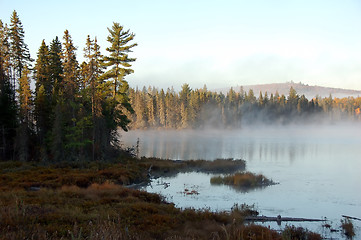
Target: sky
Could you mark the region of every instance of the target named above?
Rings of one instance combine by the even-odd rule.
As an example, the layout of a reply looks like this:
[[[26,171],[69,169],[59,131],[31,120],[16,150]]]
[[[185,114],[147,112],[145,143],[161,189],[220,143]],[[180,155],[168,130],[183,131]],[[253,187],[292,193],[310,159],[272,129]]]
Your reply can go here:
[[[153,86],[160,88],[174,87],[178,91],[183,83],[188,83],[192,89],[201,88],[206,85],[208,89],[216,89],[226,87],[269,83],[296,82],[312,85],[361,90],[361,0],[218,0],[172,0],[93,1],[73,0],[51,1],[32,0],[0,0],[0,19],[5,23],[9,23],[12,12],[16,9],[25,30],[25,42],[29,48],[32,58],[36,59],[37,52],[43,39],[49,44],[57,35],[61,40],[67,28],[74,41],[74,45],[78,47],[77,56],[79,62],[83,62],[83,50],[87,36],[97,37],[102,54],[106,54],[108,30],[114,22],[118,22],[135,34],[135,41],[138,45],[130,56],[137,58],[133,65],[135,73],[126,77],[131,87]]]

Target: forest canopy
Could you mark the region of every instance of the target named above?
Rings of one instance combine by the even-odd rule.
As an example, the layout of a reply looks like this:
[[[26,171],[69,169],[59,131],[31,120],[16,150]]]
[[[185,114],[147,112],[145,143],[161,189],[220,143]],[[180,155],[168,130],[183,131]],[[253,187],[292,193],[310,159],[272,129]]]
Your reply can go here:
[[[106,48],[107,54],[102,56],[96,37],[92,38],[88,35],[83,52],[85,61],[80,64],[77,60],[77,49],[74,45],[69,31],[65,29],[62,41],[56,36],[52,42],[48,44],[43,40],[39,48],[35,62],[30,56],[29,50],[24,40],[25,34],[22,23],[16,11],[11,14],[9,26],[0,20],[0,145],[1,149],[0,160],[14,159],[24,161],[36,160],[57,162],[62,161],[102,160],[113,151],[118,140],[117,134],[118,126],[127,132],[129,121],[127,115],[133,112],[128,96],[129,85],[124,78],[133,72],[131,65],[136,59],[129,56],[133,47],[138,46],[134,41],[135,34],[125,29],[118,23],[113,23],[112,27],[108,29],[109,34],[107,40],[110,46]],[[32,80],[35,84],[35,92],[30,88]]]
[[[300,96],[291,86],[288,96],[278,93],[272,94],[259,92],[258,98],[251,88],[247,93],[241,88],[236,90],[232,88],[225,94],[209,91],[205,86],[201,89],[196,89],[192,90],[188,84],[183,84],[180,93],[168,88],[166,91],[162,89],[159,90],[154,87],[150,87],[141,89],[129,89],[129,96],[131,104],[134,109],[134,113],[128,117],[131,119],[130,127],[133,129],[162,128],[160,129],[213,128],[239,128],[251,125],[261,124],[266,125],[309,124],[315,124],[332,123],[340,121],[357,121],[361,120],[360,108],[361,108],[361,97],[335,98],[331,96],[324,98],[316,97],[309,100],[303,95]]]

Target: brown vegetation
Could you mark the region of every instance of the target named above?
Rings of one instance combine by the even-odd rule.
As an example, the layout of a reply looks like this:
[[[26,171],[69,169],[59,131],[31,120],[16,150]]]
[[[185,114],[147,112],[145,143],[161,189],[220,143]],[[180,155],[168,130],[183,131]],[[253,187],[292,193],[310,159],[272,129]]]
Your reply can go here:
[[[155,158],[143,158],[140,160],[145,161],[149,164],[152,171],[152,175],[156,176],[163,175],[161,176],[176,174],[180,172],[187,172],[194,171],[210,173],[230,173],[245,169],[245,160],[221,159],[217,159],[213,161],[199,160],[189,160],[185,161],[177,160],[176,161],[172,160],[167,160]]]
[[[341,220],[341,226],[343,234],[349,239],[351,239],[355,236],[354,227],[352,221],[348,218],[344,218],[346,219]]]
[[[141,179],[145,179],[150,166],[163,171],[160,160],[150,159],[133,160],[127,159],[121,163],[105,164],[85,164],[82,168],[76,167],[65,167],[60,164],[51,166],[43,166],[37,164],[14,162],[6,162],[0,163],[1,182],[0,193],[0,239],[281,239],[281,235],[275,231],[258,225],[245,225],[242,220],[247,216],[259,214],[254,208],[246,205],[235,205],[230,212],[213,212],[208,209],[197,210],[193,209],[178,209],[172,204],[167,202],[159,195],[128,188],[119,184],[132,183]],[[198,169],[213,169],[217,165],[221,165],[220,160],[206,167],[204,162],[193,161],[189,164],[182,162],[172,164],[183,166],[177,170],[184,170],[192,166]],[[162,162],[171,166],[171,161]],[[225,161],[229,164],[235,164],[230,161]]]
[[[257,175],[249,172],[239,172],[231,175],[221,176],[212,177],[210,181],[212,185],[213,184],[224,184],[232,186],[239,189],[246,190],[253,188],[263,187],[275,184],[272,180],[270,180],[261,174]]]
[[[307,230],[301,227],[290,226],[286,226],[284,230],[283,229],[282,238],[284,240],[321,240],[322,238],[320,234],[314,233]]]

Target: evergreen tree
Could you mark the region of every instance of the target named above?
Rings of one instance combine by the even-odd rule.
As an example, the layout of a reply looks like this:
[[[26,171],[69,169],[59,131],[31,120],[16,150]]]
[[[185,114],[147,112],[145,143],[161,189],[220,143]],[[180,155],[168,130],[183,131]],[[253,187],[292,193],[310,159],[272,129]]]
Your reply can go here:
[[[158,114],[159,122],[162,127],[166,127],[166,111],[165,98],[165,94],[163,89],[162,88],[159,94],[157,94],[158,110]]]
[[[183,84],[182,87],[182,89],[179,94],[180,104],[181,123],[181,127],[184,128],[188,128],[189,126],[190,117],[189,108],[189,101],[191,90],[188,84]]]
[[[32,97],[30,87],[30,80],[29,76],[30,72],[28,68],[25,66],[22,73],[22,77],[19,80],[19,85],[18,92],[19,96],[20,114],[20,125],[18,129],[17,136],[17,150],[18,156],[20,161],[28,161],[30,158],[29,153],[30,149],[30,145],[31,129],[32,129],[31,122]]]
[[[60,85],[62,84],[63,72],[63,66],[61,61],[62,47],[58,37],[56,37],[51,43],[49,53],[49,71],[51,82],[53,86],[53,108],[55,108],[57,98],[59,94]]]
[[[128,93],[129,87],[128,82],[123,78],[126,76],[134,72],[131,68],[131,64],[130,63],[135,61],[135,58],[131,58],[127,55],[133,47],[137,46],[137,43],[130,44],[135,35],[128,30],[123,32],[123,27],[118,23],[113,23],[112,29],[108,28],[109,34],[107,41],[112,45],[105,49],[109,52],[109,56],[104,56],[103,61],[103,66],[108,68],[109,70],[102,75],[101,79],[108,80],[107,84],[112,91],[112,98],[109,98],[109,93],[106,102],[106,106],[103,111],[106,111],[107,125],[109,130],[110,140],[113,141],[117,139],[117,126],[121,127],[124,131],[128,131],[128,125],[130,121],[127,117],[126,112],[128,111],[133,114],[134,111],[129,102]]]
[[[128,57],[128,53],[133,51],[131,49],[137,45],[136,43],[130,44],[130,42],[134,40],[135,35],[132,33],[130,33],[130,30],[124,31],[122,26],[118,23],[114,22],[112,28],[108,28],[109,34],[107,40],[111,45],[111,47],[106,48],[110,55],[104,57],[103,61],[105,67],[111,67],[104,75],[104,79],[111,79],[112,82],[113,94],[114,99],[117,94],[122,94],[122,91],[118,92],[118,89],[123,87],[123,85],[127,85],[125,81],[124,82],[124,77],[134,72],[131,68],[131,64],[129,64],[137,59]]]
[[[11,15],[10,32],[10,42],[11,58],[13,66],[13,76],[12,76],[14,83],[14,87],[15,85],[15,79],[17,78],[21,78],[23,69],[25,66],[29,66],[32,60],[30,57],[30,55],[28,47],[25,43],[24,40],[24,36],[25,32],[24,31],[23,26],[16,11],[14,9],[12,16]]]
[[[75,102],[75,99],[78,93],[79,88],[78,77],[78,63],[76,59],[76,48],[73,44],[72,39],[68,31],[69,30],[65,30],[63,40],[64,38],[64,48],[61,56],[63,67],[62,81],[61,88],[63,92],[65,98],[73,103]],[[73,117],[75,116],[73,111]]]
[[[166,110],[166,127],[169,128],[176,128],[179,122],[178,118],[179,119],[180,119],[177,114],[179,111],[179,103],[177,102],[177,98],[176,94],[173,89],[169,89],[168,87],[165,98]]]
[[[61,104],[58,109],[62,112],[56,113],[62,116],[54,116],[64,123],[55,123],[54,128],[60,128],[60,131],[53,128],[54,134],[62,133],[62,136],[53,136],[53,141],[57,141],[56,139],[63,138],[63,145],[65,152],[65,157],[69,160],[78,160],[80,143],[74,141],[81,138],[73,134],[80,134],[77,128],[78,118],[78,112],[80,108],[79,101],[79,94],[78,63],[76,57],[76,49],[73,44],[72,39],[67,29],[65,30],[64,35],[63,51],[61,56],[63,67],[63,71],[61,84],[59,84],[59,93],[57,104]]]
[[[11,72],[10,45],[9,41],[9,37],[10,33],[8,28],[6,24],[4,25],[2,21],[0,19],[0,63],[2,71],[2,75],[3,74],[8,78],[12,77],[11,76],[10,72]]]
[[[37,128],[38,141],[41,147],[41,151],[43,156],[42,158],[45,158],[47,149],[45,141],[45,138],[48,137],[50,131],[53,124],[52,122],[53,106],[53,82],[51,78],[50,67],[50,59],[48,46],[46,45],[44,40],[43,40],[38,52],[38,54],[34,70],[35,84],[35,117]]]
[[[84,56],[87,62],[84,76],[85,78],[85,84],[87,88],[86,95],[90,96],[92,125],[91,127],[92,129],[91,137],[92,141],[92,159],[102,159],[104,154],[104,148],[107,144],[103,143],[107,140],[103,133],[105,130],[103,129],[104,121],[104,117],[102,112],[103,108],[102,104],[104,103],[105,97],[103,93],[104,87],[104,82],[100,78],[100,76],[103,72],[103,67],[101,66],[101,62],[102,56],[100,52],[100,47],[97,43],[97,39],[91,40],[89,34],[86,40],[86,45],[84,49]]]
[[[299,97],[296,91],[292,86],[289,91],[289,94],[287,100],[288,105],[292,106],[296,106],[298,102]]]
[[[18,125],[17,116],[17,108],[15,98],[14,99],[15,94],[11,85],[9,77],[5,74],[4,66],[3,55],[0,55],[0,62],[3,64],[0,64],[0,152],[1,150],[0,156],[0,160],[8,160],[13,159],[14,148],[15,144],[16,129]]]

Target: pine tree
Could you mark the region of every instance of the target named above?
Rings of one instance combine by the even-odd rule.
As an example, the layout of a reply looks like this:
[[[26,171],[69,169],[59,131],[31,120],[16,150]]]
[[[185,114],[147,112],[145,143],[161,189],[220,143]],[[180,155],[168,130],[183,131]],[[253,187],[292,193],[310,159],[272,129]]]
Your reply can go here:
[[[182,89],[179,94],[180,101],[180,105],[181,123],[181,127],[184,128],[188,128],[189,126],[190,117],[189,108],[189,101],[191,90],[188,84],[183,84],[182,87]]]
[[[130,68],[131,64],[130,63],[135,61],[135,58],[130,58],[128,55],[133,47],[137,46],[137,43],[131,44],[129,43],[134,39],[135,35],[128,30],[123,32],[123,27],[118,23],[113,23],[112,29],[108,28],[109,34],[107,40],[112,46],[105,49],[109,52],[109,56],[104,56],[103,61],[103,66],[108,68],[109,70],[102,75],[101,79],[108,80],[107,83],[112,91],[110,99],[109,93],[106,102],[106,106],[103,110],[107,113],[103,115],[107,118],[108,125],[109,141],[117,141],[117,126],[121,127],[124,131],[128,131],[128,125],[130,121],[127,117],[126,111],[132,113],[135,111],[131,107],[128,95],[129,86],[127,81],[123,78],[129,74],[135,72]]]
[[[0,160],[8,160],[13,159],[13,155],[14,149],[15,144],[16,130],[18,126],[17,109],[15,98],[14,99],[15,94],[11,85],[10,80],[4,69],[3,55],[0,55],[0,117]]]
[[[117,96],[119,87],[124,84],[124,77],[134,72],[131,68],[131,64],[129,64],[137,59],[128,57],[128,53],[133,51],[131,49],[137,45],[136,43],[130,44],[130,42],[134,40],[135,35],[132,33],[130,33],[130,30],[124,31],[122,26],[118,23],[113,22],[112,29],[108,28],[109,34],[107,40],[112,46],[105,49],[111,54],[109,56],[105,56],[103,60],[105,67],[112,67],[104,75],[104,79],[112,79],[113,91],[113,97]]]
[[[146,107],[145,98],[141,91],[139,91],[138,88],[135,92],[134,97],[134,104],[132,104],[135,114],[135,122],[131,124],[136,128],[142,129],[147,127]]]
[[[45,138],[48,137],[50,131],[53,124],[52,120],[53,108],[53,82],[51,78],[50,65],[50,58],[48,46],[46,45],[44,40],[43,40],[38,52],[38,54],[34,70],[35,84],[35,117],[37,128],[37,132],[39,144],[42,149],[43,157],[48,154],[45,154],[47,147],[45,147]]]
[[[28,47],[25,43],[24,40],[24,34],[25,34],[22,23],[21,22],[16,11],[14,10],[12,15],[11,17],[10,30],[10,34],[11,58],[13,66],[13,77],[12,75],[14,87],[15,85],[15,79],[17,78],[21,78],[23,69],[25,66],[29,66],[32,60],[30,57],[30,55]]]
[[[9,78],[11,77],[10,72],[11,72],[11,68],[10,49],[9,37],[10,33],[9,30],[6,24],[4,25],[2,21],[0,19],[0,63],[2,70],[2,74],[3,74]]]
[[[156,99],[152,92],[151,91],[150,87],[148,90],[147,97],[147,101],[146,105],[147,109],[147,113],[148,125],[151,127],[155,127],[157,126],[156,115]]]
[[[102,110],[105,99],[103,92],[104,88],[104,83],[100,77],[103,72],[103,67],[101,66],[101,62],[102,56],[100,52],[100,47],[97,43],[97,39],[91,40],[89,34],[86,41],[86,45],[84,49],[84,56],[87,62],[84,76],[87,89],[86,94],[90,96],[92,125],[92,131],[91,135],[92,143],[92,159],[103,159],[103,153],[105,150],[103,146],[107,145],[102,143],[105,141],[103,132],[104,118]]]
[[[28,161],[30,158],[29,153],[30,149],[30,145],[31,129],[32,129],[31,122],[32,97],[30,87],[30,80],[29,76],[30,72],[28,68],[25,66],[22,73],[22,76],[19,80],[19,85],[18,92],[19,96],[20,114],[20,125],[18,129],[17,136],[17,150],[18,156],[20,161]]]
[[[49,71],[51,82],[53,86],[53,108],[55,108],[57,98],[58,98],[60,86],[61,86],[63,77],[63,66],[61,61],[62,47],[58,37],[57,36],[52,42],[50,46],[49,55]]]
[[[166,94],[165,98],[166,110],[166,127],[169,128],[176,128],[178,124],[179,121],[178,120],[177,114],[179,111],[179,104],[177,101],[176,93],[174,92],[173,88],[171,89],[168,88]]]
[[[63,42],[64,48],[61,57],[63,66],[63,70],[61,88],[63,91],[65,99],[66,99],[74,103],[76,97],[78,93],[79,86],[78,79],[78,63],[76,59],[76,48],[73,44],[72,39],[68,31],[69,30],[65,30],[63,40],[64,38],[64,44]]]
[[[158,115],[160,126],[162,127],[166,127],[166,109],[165,98],[165,94],[163,89],[162,88],[159,94],[157,94],[157,97]]]

